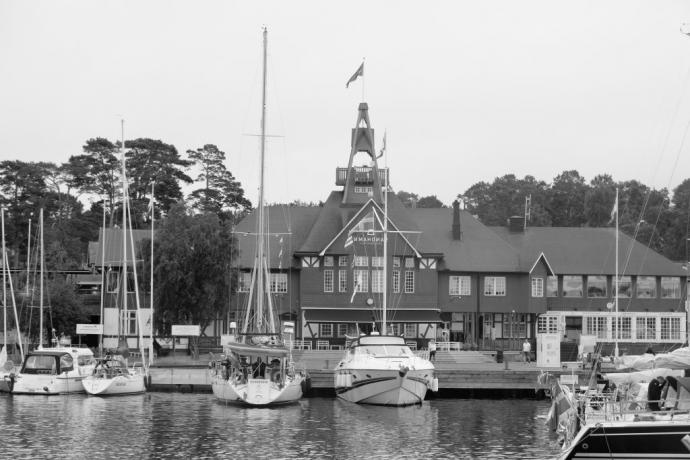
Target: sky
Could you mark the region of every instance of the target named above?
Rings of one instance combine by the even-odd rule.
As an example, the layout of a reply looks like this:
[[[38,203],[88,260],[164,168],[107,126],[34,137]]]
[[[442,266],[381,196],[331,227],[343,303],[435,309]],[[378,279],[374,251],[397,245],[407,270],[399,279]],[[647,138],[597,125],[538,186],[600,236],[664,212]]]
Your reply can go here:
[[[690,139],[685,140],[690,122],[690,37],[681,33],[681,25],[690,22],[690,1],[582,0],[328,1],[0,0],[0,160],[66,162],[70,156],[80,154],[87,138],[120,139],[120,118],[125,119],[125,139],[148,137],[175,145],[180,153],[211,143],[226,153],[226,164],[255,204],[258,190],[262,52],[262,25],[268,27],[268,64],[266,192],[267,202],[323,201],[335,187],[335,168],[347,166],[350,136],[361,100],[367,101],[378,145],[386,131],[387,151],[380,164],[389,166],[392,187],[425,196],[435,195],[446,204],[474,184],[508,174],[531,175],[550,184],[560,172],[575,169],[588,181],[605,172],[618,181],[636,179],[654,188],[672,188],[690,176]],[[345,83],[365,59],[364,76],[345,89]]]

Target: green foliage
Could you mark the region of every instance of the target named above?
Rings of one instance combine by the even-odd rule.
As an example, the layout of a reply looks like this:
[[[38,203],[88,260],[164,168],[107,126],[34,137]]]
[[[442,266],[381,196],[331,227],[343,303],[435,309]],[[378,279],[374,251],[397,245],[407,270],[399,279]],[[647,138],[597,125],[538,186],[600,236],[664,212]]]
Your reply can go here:
[[[170,210],[166,218],[158,228],[154,245],[154,301],[156,328],[160,331],[169,332],[171,324],[199,324],[203,330],[213,319],[227,310],[229,299],[230,266],[234,252],[233,239],[228,227],[214,214],[192,214],[181,204],[176,204]],[[145,261],[141,279],[148,283],[150,260],[150,242],[143,245],[142,251]]]
[[[58,276],[46,282],[46,297],[44,311],[44,324],[46,336],[50,339],[51,335],[51,327],[55,330],[58,336],[63,335],[76,336],[76,324],[89,323],[90,319],[82,300],[76,292],[76,287],[62,276]]]

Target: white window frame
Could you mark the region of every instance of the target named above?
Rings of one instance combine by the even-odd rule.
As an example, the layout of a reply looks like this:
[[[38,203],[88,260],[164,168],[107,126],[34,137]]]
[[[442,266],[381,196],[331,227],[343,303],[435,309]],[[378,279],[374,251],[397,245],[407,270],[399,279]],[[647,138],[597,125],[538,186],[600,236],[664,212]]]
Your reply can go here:
[[[405,268],[411,268],[411,269],[415,268],[415,262],[414,257],[405,257]]]
[[[449,277],[449,296],[471,296],[471,277],[469,276],[453,275]]]
[[[334,265],[334,257],[332,256],[324,256],[324,267],[333,267]]]
[[[382,293],[383,291],[384,274],[383,270],[378,269],[374,270],[371,270],[371,293]]]
[[[665,341],[669,341],[674,340],[679,341],[681,340],[680,333],[681,329],[680,318],[676,317],[660,317],[660,340]]]
[[[369,276],[368,278],[369,270],[355,269],[353,272],[353,288],[354,292],[362,293],[363,292],[369,292]]]
[[[638,276],[635,285],[635,297],[639,299],[654,299],[658,298],[657,286],[657,282],[656,277],[652,276]],[[653,280],[653,286],[652,295],[646,296],[648,295],[640,296],[640,285],[642,280],[646,281]]]
[[[396,268],[400,268],[401,266],[401,258],[396,256],[397,257],[393,257],[393,267]]]
[[[251,285],[251,272],[240,272],[238,276],[238,292],[249,292]]]
[[[333,324],[331,323],[319,323],[319,337],[326,337],[330,338],[333,337]]]
[[[354,256],[354,266],[357,267],[368,267],[369,265],[368,256]]]
[[[605,275],[587,275],[587,298],[604,298],[608,297],[607,283],[607,279]],[[593,295],[590,291],[590,286],[594,287],[597,284],[601,285],[599,287],[603,286],[603,291],[602,295]]]
[[[404,292],[407,294],[411,294],[415,292],[415,272],[412,270],[406,270],[404,274],[405,279],[404,280]]]
[[[531,296],[534,298],[540,298],[544,297],[544,279],[541,277],[531,277]]]
[[[681,283],[679,277],[669,277],[661,276],[661,299],[681,299]]]
[[[323,285],[324,293],[334,293],[334,271],[331,269],[327,269],[323,271]]]
[[[339,275],[339,292],[343,293],[347,292],[348,288],[347,279],[347,274],[348,274],[347,270],[340,270],[338,271]]]
[[[336,328],[337,336],[340,337],[344,337],[347,335],[349,324],[347,323],[337,323]]]
[[[287,273],[270,273],[270,293],[288,293]]]
[[[486,276],[484,280],[484,296],[506,296],[506,276]]]
[[[401,278],[401,274],[400,270],[393,270],[392,275],[392,283],[393,293],[400,293]]]
[[[655,341],[656,339],[658,326],[656,317],[642,317],[638,316],[636,319],[636,339],[639,340]]]
[[[348,256],[339,256],[338,261],[340,267],[347,267],[348,265]]]

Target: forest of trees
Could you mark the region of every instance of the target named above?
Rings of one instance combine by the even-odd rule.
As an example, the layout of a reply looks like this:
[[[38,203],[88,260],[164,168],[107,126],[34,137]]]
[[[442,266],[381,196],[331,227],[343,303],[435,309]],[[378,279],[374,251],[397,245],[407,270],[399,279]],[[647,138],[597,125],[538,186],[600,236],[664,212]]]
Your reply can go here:
[[[150,228],[149,203],[154,200],[158,232],[156,244],[156,284],[162,287],[156,301],[164,316],[179,323],[203,324],[227,307],[231,281],[227,273],[235,251],[230,227],[253,208],[240,183],[225,166],[225,154],[211,143],[181,155],[174,146],[158,140],[143,138],[126,141],[124,146],[134,228]],[[5,233],[9,264],[13,270],[26,271],[27,245],[36,250],[35,230],[40,209],[44,209],[45,254],[46,270],[52,272],[86,268],[88,242],[97,240],[105,210],[108,227],[121,222],[121,171],[120,144],[104,138],[86,140],[82,153],[73,155],[63,164],[10,160],[0,161],[0,203],[4,209]],[[690,179],[686,179],[672,191],[653,189],[637,181],[615,182],[610,175],[600,175],[588,182],[575,171],[564,171],[549,183],[527,176],[521,180],[511,174],[496,178],[492,183],[478,182],[457,196],[467,210],[488,226],[504,225],[509,217],[524,214],[526,198],[530,197],[530,226],[611,226],[611,212],[617,187],[619,191],[620,230],[673,260],[687,261],[690,214]],[[55,322],[69,334],[72,325],[83,320],[78,298],[59,276],[50,280],[51,303],[63,312],[53,312]],[[435,195],[421,197],[411,192],[399,191],[396,196],[408,207],[446,207]],[[27,240],[29,219],[33,224],[33,244]],[[296,201],[287,206],[323,205]],[[185,197],[182,186],[193,189]],[[184,285],[190,280],[196,280],[197,286]],[[196,177],[189,177],[190,171],[198,171]]]

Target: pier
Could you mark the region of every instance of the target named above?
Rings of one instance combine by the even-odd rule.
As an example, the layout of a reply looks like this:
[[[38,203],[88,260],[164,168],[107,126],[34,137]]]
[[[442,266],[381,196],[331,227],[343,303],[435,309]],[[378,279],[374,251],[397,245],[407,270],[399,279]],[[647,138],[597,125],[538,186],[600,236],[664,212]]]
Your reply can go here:
[[[549,389],[546,385],[539,385],[538,376],[545,371],[557,376],[565,374],[577,376],[581,385],[587,382],[591,371],[577,368],[540,368],[533,362],[529,364],[523,362],[519,353],[505,353],[503,362],[496,362],[495,353],[485,352],[451,351],[438,351],[435,363],[436,369],[435,374],[439,381],[439,394],[487,395],[491,394],[525,396],[534,395],[536,391]],[[199,360],[193,360],[187,355],[170,356],[159,359],[150,370],[152,391],[194,392],[211,392],[207,371],[210,355],[200,355]],[[313,393],[321,395],[334,394],[333,370],[342,356],[342,351],[308,351],[294,352],[294,361],[306,368],[311,378],[311,386]]]

